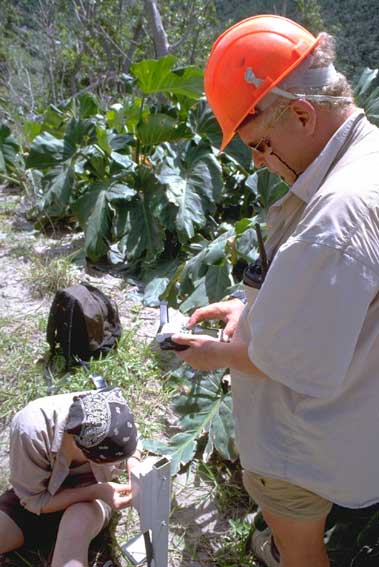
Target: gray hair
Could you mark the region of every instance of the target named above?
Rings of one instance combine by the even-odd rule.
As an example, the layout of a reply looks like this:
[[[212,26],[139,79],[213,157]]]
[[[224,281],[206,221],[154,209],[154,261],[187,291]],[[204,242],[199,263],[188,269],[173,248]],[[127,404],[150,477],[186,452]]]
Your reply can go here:
[[[334,66],[335,54],[335,42],[332,36],[324,32],[319,35],[320,41],[314,51],[310,54],[288,75],[277,85],[259,102],[258,109],[263,111],[274,103],[282,104],[289,99],[303,99],[308,100],[317,105],[342,108],[354,103],[352,89],[345,76],[341,73],[337,72]],[[250,67],[246,72],[245,81],[258,85],[263,81],[254,75]]]
[[[313,60],[309,69],[325,68],[332,64],[333,65],[336,57],[335,46],[335,40],[333,36],[325,32],[320,33],[320,42],[312,54]],[[308,93],[305,86],[305,94],[316,94],[325,95],[333,97],[353,97],[353,91],[351,86],[346,77],[340,72],[336,71],[334,79],[328,84],[319,88],[310,88]],[[337,100],[333,105],[347,104]]]

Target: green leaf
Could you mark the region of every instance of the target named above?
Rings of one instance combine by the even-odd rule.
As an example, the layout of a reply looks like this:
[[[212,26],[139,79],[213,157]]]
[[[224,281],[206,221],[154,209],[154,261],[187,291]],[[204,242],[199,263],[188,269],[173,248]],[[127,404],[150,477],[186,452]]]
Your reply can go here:
[[[247,170],[250,168],[252,160],[251,151],[248,146],[243,143],[241,139],[237,136],[235,136],[224,150],[224,153],[232,158],[238,164]]]
[[[203,91],[203,73],[198,67],[190,66],[180,69],[172,70],[177,60],[172,54],[158,59],[144,60],[131,66],[131,71],[137,79],[137,85],[145,94],[164,93],[171,93],[185,96],[196,99],[200,97]]]
[[[362,72],[360,78],[355,86],[354,91],[356,97],[361,97],[371,89],[373,84],[377,78],[379,70],[375,69],[365,68]]]
[[[285,195],[288,191],[288,185],[281,179],[276,175],[270,172],[266,169],[261,169],[258,173],[259,180],[258,185],[259,200],[266,214],[271,205],[275,203],[279,199]]]
[[[44,132],[35,138],[32,142],[29,155],[26,161],[26,168],[46,169],[60,164],[70,157],[65,155],[64,141],[55,137],[48,132]]]
[[[68,122],[66,129],[64,133],[64,141],[66,146],[71,149],[71,153],[75,152],[78,146],[88,145],[90,143],[94,143],[96,140],[96,127],[92,119],[87,119],[85,120],[73,118]],[[67,148],[66,153],[69,150]]]
[[[254,261],[259,257],[258,248],[257,237],[256,232],[254,228],[249,228],[236,238],[236,246],[237,252],[239,257],[250,263]]]
[[[205,277],[205,281],[206,293],[210,303],[217,302],[224,298],[227,292],[226,291],[233,283],[230,277],[230,269],[228,264],[225,261],[223,264],[218,266],[214,265],[210,266],[207,272]]]
[[[107,130],[105,128],[97,127],[96,128],[97,142],[100,148],[109,156],[112,152],[112,148],[110,144]]]
[[[85,230],[88,221],[96,205],[100,194],[106,192],[108,188],[107,185],[101,182],[96,182],[98,183],[89,184],[86,188],[85,192],[78,198],[72,203],[71,207],[73,212],[79,220],[80,225],[83,230]]]
[[[206,279],[205,275],[197,281],[194,291],[180,304],[180,311],[184,313],[190,312],[197,308],[209,305],[209,301],[207,293]]]
[[[10,129],[4,125],[0,125],[0,172],[4,173],[11,172],[15,168],[17,163],[18,155],[20,149],[18,144],[16,140],[11,133]]]
[[[41,132],[47,132],[54,136],[59,138],[63,137],[64,129],[65,129],[66,117],[64,113],[59,109],[52,104],[44,114],[43,122],[42,123]]]
[[[113,215],[108,203],[106,190],[99,192],[95,205],[88,220],[85,232],[85,243],[86,255],[93,261],[97,261],[107,254],[110,244],[109,238],[111,233],[112,221]]]
[[[83,119],[91,117],[96,115],[99,111],[99,104],[97,98],[94,94],[90,93],[84,93],[78,96],[77,100],[79,104],[79,117]]]
[[[143,304],[154,307],[159,306],[160,300],[160,296],[165,292],[171,277],[177,272],[179,263],[177,259],[159,262],[158,266],[146,271],[143,276],[143,280],[146,284],[144,291]]]
[[[125,202],[127,202],[134,198],[137,193],[136,190],[123,183],[113,183],[109,188],[107,194],[109,202],[113,203],[117,203],[121,205],[125,206]]]
[[[33,121],[26,121],[23,127],[23,131],[28,142],[31,142],[36,136],[40,134],[42,130],[42,126],[40,123]]]
[[[189,123],[192,129],[193,133],[208,138],[212,145],[216,147],[220,147],[222,138],[222,134],[221,129],[212,111],[206,101],[206,99],[202,99],[197,105],[195,109],[189,112]]]
[[[107,192],[108,194],[108,188],[107,184],[98,182],[89,186],[84,194],[71,205],[72,210],[79,220],[81,226],[85,233],[85,246],[86,254],[91,260],[96,261],[105,256],[109,249],[111,232],[113,217],[113,213],[108,201]]]
[[[136,132],[138,138],[144,146],[152,146],[157,145],[163,142],[176,140],[181,137],[181,132],[178,131],[176,119],[163,113],[157,113],[155,114],[151,114],[143,118],[143,120],[138,124]]]
[[[161,454],[170,455],[172,460],[172,474],[176,474],[180,466],[188,463],[194,457],[197,446],[197,442],[204,434],[208,434],[209,443],[223,458],[234,461],[238,456],[236,448],[232,411],[232,403],[230,391],[225,392],[220,382],[223,372],[219,371],[205,375],[199,373],[195,376],[185,377],[180,388],[182,392],[173,399],[172,408],[181,418],[179,423],[181,431],[172,437],[167,445],[155,442],[150,442],[146,446]]]
[[[135,170],[136,166],[135,162],[128,156],[114,151],[112,151],[110,155],[111,160],[116,164],[122,169],[126,170],[133,171]]]
[[[164,238],[165,234],[159,220],[156,215],[157,195],[156,194],[159,189],[156,178],[149,168],[141,165],[136,172],[135,177],[135,188],[138,192],[137,196],[130,205],[128,215],[128,224],[126,242],[128,259],[135,261],[139,261],[143,258],[146,263],[154,263],[164,249]]]
[[[43,177],[43,188],[45,193],[42,198],[40,206],[50,217],[60,217],[65,214],[67,205],[68,205],[74,184],[74,175],[71,167],[65,167],[59,166]]]
[[[152,197],[151,192],[146,187],[144,193],[138,195],[138,199],[135,200],[129,210],[129,220],[130,226],[128,231],[127,244],[127,252],[131,259],[135,260],[144,257],[146,262],[152,262],[156,260],[163,250],[164,246],[164,232],[158,221],[153,215],[151,203]]]
[[[369,120],[378,125],[379,123],[379,69],[374,69],[366,68],[362,73],[354,89],[354,93],[357,105],[364,109]]]
[[[178,158],[174,161],[167,161],[162,167],[156,178],[167,187],[167,199],[177,207],[176,225],[180,237],[183,243],[193,238],[197,229],[205,226],[207,222],[207,215],[214,212],[216,203],[220,200],[223,185],[220,165],[210,152],[208,144],[189,144],[182,160]]]
[[[110,145],[112,149],[113,150],[117,152],[120,150],[125,150],[130,149],[130,146],[134,139],[132,135],[128,134],[122,134],[124,135],[119,134],[121,135],[110,135]]]
[[[36,137],[32,142],[29,155],[26,162],[26,168],[46,169],[63,163],[71,158],[76,151],[78,145],[82,143],[84,139],[89,138],[93,131],[94,126],[90,120],[78,120],[73,118],[68,124],[64,134],[64,139],[57,138],[48,132],[44,132]]]

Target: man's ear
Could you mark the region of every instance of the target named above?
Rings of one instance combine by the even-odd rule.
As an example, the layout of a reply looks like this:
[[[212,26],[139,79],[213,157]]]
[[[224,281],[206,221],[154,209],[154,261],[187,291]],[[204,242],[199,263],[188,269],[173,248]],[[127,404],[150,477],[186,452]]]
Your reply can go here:
[[[291,109],[296,119],[304,134],[309,136],[313,134],[316,128],[317,120],[317,114],[315,109],[313,105],[307,100],[300,99],[292,102],[291,105]]]

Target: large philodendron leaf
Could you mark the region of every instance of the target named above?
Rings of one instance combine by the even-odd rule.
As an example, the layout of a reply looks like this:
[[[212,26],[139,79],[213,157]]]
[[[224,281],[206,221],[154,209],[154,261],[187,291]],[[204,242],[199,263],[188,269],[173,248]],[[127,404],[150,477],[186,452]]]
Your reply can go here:
[[[101,191],[98,196],[95,206],[88,220],[85,232],[85,246],[86,254],[91,260],[96,261],[100,259],[107,254],[110,246],[110,239],[113,215],[107,197],[106,191]]]
[[[108,251],[110,243],[112,225],[113,213],[108,200],[108,192],[109,188],[107,184],[98,182],[89,186],[84,194],[71,205],[71,207],[85,233],[85,244],[86,254],[91,260],[96,261],[105,256]]]
[[[182,159],[168,160],[162,167],[156,178],[167,188],[167,199],[177,207],[176,225],[181,242],[185,242],[193,238],[197,229],[205,226],[207,222],[207,215],[214,213],[215,205],[220,199],[223,185],[220,165],[215,158],[209,151],[209,146],[205,144],[196,145],[191,143]]]
[[[43,189],[44,193],[39,205],[50,217],[59,217],[64,215],[74,186],[74,175],[71,166],[58,166],[43,177]]]
[[[203,91],[203,73],[199,68],[192,66],[185,67],[180,69],[172,70],[177,60],[172,54],[158,59],[144,60],[131,66],[131,72],[136,77],[138,86],[144,93],[148,95],[156,93],[172,93],[178,95],[182,95],[196,99],[200,97]]]
[[[46,169],[60,164],[71,155],[65,155],[65,148],[63,139],[59,139],[47,132],[44,132],[36,137],[31,144],[29,156],[26,161],[26,168]]]
[[[232,403],[230,391],[225,391],[221,382],[223,371],[218,371],[205,375],[200,375],[185,377],[184,382],[180,387],[182,392],[173,401],[172,406],[175,412],[180,415],[180,424],[181,431],[172,437],[166,446],[162,443],[153,441],[144,442],[145,447],[160,454],[170,455],[172,462],[172,474],[176,474],[180,466],[188,463],[194,457],[197,447],[197,442],[204,434],[208,434],[208,442],[205,455],[209,456],[215,449],[223,458],[233,461],[237,458],[232,412]]]
[[[190,126],[194,134],[207,137],[213,146],[220,147],[222,139],[222,131],[212,111],[206,101],[206,99],[202,99],[191,112],[190,110],[188,118]]]
[[[67,125],[63,139],[54,136],[46,131],[35,137],[31,145],[29,155],[26,161],[26,167],[30,168],[34,168],[42,170],[59,165],[68,160],[74,155],[78,146],[89,141],[93,138],[95,127],[91,120],[80,120],[73,118]]]
[[[10,172],[16,167],[18,156],[20,149],[18,144],[16,140],[11,133],[10,129],[4,125],[0,125],[0,173]]]
[[[137,127],[136,132],[137,136],[142,144],[145,146],[154,146],[164,142],[170,142],[181,138],[183,133],[178,128],[178,124],[176,119],[168,115],[161,113],[154,114],[151,114],[143,118]]]
[[[233,285],[230,273],[231,265],[225,262],[222,264],[209,266],[205,275],[196,282],[194,291],[192,292],[180,306],[180,310],[184,313],[190,312],[197,308],[202,307],[221,300],[227,295],[229,287]]]
[[[228,240],[234,237],[235,234],[234,229],[231,228],[208,243],[202,243],[200,252],[188,260],[185,265],[182,275],[181,284],[186,284],[186,280],[190,280],[195,285],[206,273],[208,266],[221,264],[226,256],[226,248]]]
[[[156,192],[158,187],[156,178],[148,168],[141,166],[138,171],[136,187],[138,194],[129,207],[127,237],[127,253],[130,260],[139,260],[143,258],[147,264],[155,261],[164,249],[164,230],[159,221],[156,215]]]

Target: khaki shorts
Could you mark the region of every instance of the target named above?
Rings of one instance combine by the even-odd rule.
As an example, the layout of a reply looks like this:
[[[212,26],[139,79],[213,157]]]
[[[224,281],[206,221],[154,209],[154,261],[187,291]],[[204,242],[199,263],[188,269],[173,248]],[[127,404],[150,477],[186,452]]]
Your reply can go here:
[[[247,491],[254,501],[263,509],[275,515],[287,517],[298,520],[320,520],[326,517],[329,513],[333,503],[305,489],[281,480],[269,478],[249,471],[243,471],[243,483]]]

